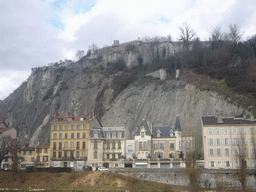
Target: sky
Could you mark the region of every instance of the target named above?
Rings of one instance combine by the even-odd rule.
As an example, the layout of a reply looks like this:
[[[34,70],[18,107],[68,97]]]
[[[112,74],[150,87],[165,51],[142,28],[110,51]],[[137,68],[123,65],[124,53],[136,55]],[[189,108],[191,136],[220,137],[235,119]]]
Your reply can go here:
[[[75,55],[78,50],[87,50],[88,46],[94,43],[101,47],[112,44],[113,40],[119,40],[120,43],[134,40],[145,37],[164,36],[171,35],[173,40],[177,40],[179,36],[179,27],[186,23],[193,29],[201,40],[207,40],[211,32],[215,27],[220,26],[223,33],[229,32],[229,24],[237,24],[244,40],[256,34],[256,0],[141,0],[27,0],[23,1],[19,0],[0,0],[0,100],[4,99],[11,93],[20,86],[22,82],[26,81],[31,73],[31,68],[43,66],[56,61],[68,59],[75,60]]]

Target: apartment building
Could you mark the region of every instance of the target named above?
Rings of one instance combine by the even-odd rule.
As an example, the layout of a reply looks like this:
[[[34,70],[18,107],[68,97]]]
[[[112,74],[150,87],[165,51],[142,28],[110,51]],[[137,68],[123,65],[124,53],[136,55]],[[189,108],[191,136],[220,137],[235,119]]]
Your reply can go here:
[[[54,115],[54,119],[51,123],[51,129],[50,148],[51,166],[60,167],[72,167],[76,169],[80,168],[84,165],[87,160],[88,156],[88,150],[89,134],[90,124],[94,118],[91,112],[88,116],[81,117],[75,116],[68,114],[62,117],[57,114]]]
[[[48,143],[40,143],[42,144],[38,144],[35,148],[35,156],[36,166],[39,167],[49,167],[50,165],[49,160],[50,162],[50,144]]]
[[[129,136],[129,134],[128,130],[123,127],[102,127],[100,128],[95,128],[90,130],[89,149],[88,164],[92,166],[95,166],[102,165],[106,167],[124,167],[124,163],[123,161],[125,157],[126,144],[126,140]]]
[[[217,169],[221,168],[226,169],[235,169],[239,168],[239,155],[242,154],[246,157],[246,164],[247,168],[255,168],[255,158],[254,153],[255,147],[254,143],[255,139],[256,121],[252,118],[253,119],[231,118],[223,118],[220,116],[202,116],[202,127],[203,145],[205,164],[205,168],[213,169]]]
[[[34,166],[35,160],[35,147],[29,147],[29,146],[27,143],[21,150],[19,155],[20,159],[20,167],[33,166]]]

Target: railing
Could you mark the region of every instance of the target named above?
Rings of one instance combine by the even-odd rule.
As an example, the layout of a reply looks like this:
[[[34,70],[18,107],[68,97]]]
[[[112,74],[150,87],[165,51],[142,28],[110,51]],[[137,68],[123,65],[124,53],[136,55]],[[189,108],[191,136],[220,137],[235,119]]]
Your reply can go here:
[[[75,148],[73,147],[64,147],[63,150],[75,150]]]

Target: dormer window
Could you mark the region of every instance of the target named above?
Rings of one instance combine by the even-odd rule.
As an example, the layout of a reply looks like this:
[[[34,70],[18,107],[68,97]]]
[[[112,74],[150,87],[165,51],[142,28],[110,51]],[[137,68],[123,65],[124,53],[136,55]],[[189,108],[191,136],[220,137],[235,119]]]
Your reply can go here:
[[[175,134],[171,128],[170,134],[170,138],[171,137],[175,136]]]
[[[155,133],[157,133],[157,137],[161,137],[161,133],[160,130],[156,130],[158,131]]]
[[[144,138],[145,136],[145,132],[141,132],[141,138]]]
[[[98,133],[94,133],[94,138],[98,138]]]

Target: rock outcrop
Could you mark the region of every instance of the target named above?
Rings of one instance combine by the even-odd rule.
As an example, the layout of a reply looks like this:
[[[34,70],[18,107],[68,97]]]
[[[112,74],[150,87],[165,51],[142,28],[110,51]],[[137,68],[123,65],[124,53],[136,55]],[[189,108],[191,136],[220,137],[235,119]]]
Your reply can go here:
[[[200,119],[201,115],[214,115],[217,111],[221,111],[224,116],[235,116],[249,113],[246,110],[229,103],[213,92],[197,90],[195,86],[185,83],[181,80],[169,80],[161,81],[152,79],[148,82],[135,81],[129,84],[119,95],[115,95],[111,85],[114,77],[105,74],[105,69],[96,66],[90,68],[87,63],[82,64],[78,62],[64,67],[46,67],[34,69],[29,79],[25,82],[7,98],[0,103],[0,119],[6,120],[9,124],[17,129],[24,144],[29,142],[34,146],[38,140],[44,142],[48,142],[50,138],[50,126],[49,122],[53,119],[54,113],[58,113],[63,116],[69,113],[80,116],[93,112],[102,116],[101,121],[104,126],[125,126],[132,131],[141,122],[143,118],[148,119],[155,125],[166,125],[173,124],[177,115],[179,115],[185,135],[196,135],[200,143],[201,127]]]

